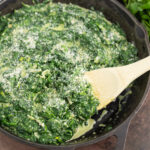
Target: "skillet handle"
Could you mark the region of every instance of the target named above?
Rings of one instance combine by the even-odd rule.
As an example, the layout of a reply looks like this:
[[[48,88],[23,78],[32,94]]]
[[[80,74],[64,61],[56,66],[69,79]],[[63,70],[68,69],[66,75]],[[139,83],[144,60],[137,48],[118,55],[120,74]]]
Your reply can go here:
[[[116,149],[114,150],[124,150],[125,146],[126,138],[128,131],[129,125],[131,120],[130,117],[127,121],[114,132],[114,136],[116,136],[118,140],[117,144],[116,145]]]

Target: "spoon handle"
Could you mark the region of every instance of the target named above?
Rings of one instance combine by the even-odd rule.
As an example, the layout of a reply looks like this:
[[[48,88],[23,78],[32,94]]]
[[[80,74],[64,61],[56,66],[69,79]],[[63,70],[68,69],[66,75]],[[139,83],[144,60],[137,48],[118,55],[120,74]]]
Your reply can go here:
[[[118,67],[117,70],[123,79],[126,84],[129,84],[130,83],[137,78],[143,74],[150,70],[150,56],[149,56],[145,58],[136,62],[122,67]]]

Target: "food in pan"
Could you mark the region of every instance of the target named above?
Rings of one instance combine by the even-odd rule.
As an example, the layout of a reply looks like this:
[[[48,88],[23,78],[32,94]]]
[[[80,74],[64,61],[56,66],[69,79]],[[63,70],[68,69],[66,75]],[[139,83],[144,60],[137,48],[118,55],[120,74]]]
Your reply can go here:
[[[32,6],[24,5],[24,7],[10,14],[0,17],[0,126],[5,129],[14,134],[25,139],[33,142],[58,145],[67,141],[73,137],[77,130],[78,126],[87,125],[90,118],[96,113],[99,102],[94,96],[90,85],[83,77],[84,72],[104,67],[109,67],[129,64],[137,60],[137,50],[133,44],[127,41],[125,34],[119,26],[108,21],[101,12],[85,9],[75,5],[48,2],[44,2]]]

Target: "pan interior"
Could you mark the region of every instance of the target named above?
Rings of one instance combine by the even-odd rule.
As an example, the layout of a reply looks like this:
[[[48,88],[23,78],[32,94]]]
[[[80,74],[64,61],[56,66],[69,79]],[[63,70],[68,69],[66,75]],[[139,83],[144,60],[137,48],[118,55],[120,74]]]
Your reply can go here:
[[[134,84],[130,90],[130,88],[123,92],[119,98],[114,102],[107,106],[107,108],[100,111],[99,111],[98,115],[94,115],[93,117],[97,122],[93,130],[88,133],[84,136],[74,141],[71,141],[65,144],[65,145],[77,143],[83,143],[97,137],[101,136],[110,131],[121,124],[124,120],[126,120],[141,102],[141,101],[146,89],[149,74],[147,73],[135,81]],[[134,43],[138,49],[138,57],[141,59],[147,56],[148,56],[149,51],[145,40],[145,34],[141,28],[137,26],[137,24],[133,18],[129,17],[129,15],[125,13],[125,11],[121,8],[111,1],[101,0],[92,0],[87,2],[87,0],[54,0],[54,2],[70,3],[74,4],[90,9],[91,9],[92,6],[95,10],[99,10],[103,12],[107,19],[109,19],[111,22],[118,23],[122,28],[125,32],[128,40],[129,41]],[[21,3],[19,0],[15,2],[17,3],[11,4],[12,3],[6,4],[8,5],[3,8],[1,8],[4,14],[11,11],[12,9],[20,7]],[[27,0],[28,1],[23,1],[27,3],[31,3],[31,1]],[[133,91],[132,92],[131,96],[127,94],[131,92],[129,91]],[[99,121],[100,116],[103,116],[101,120]],[[125,95],[123,100],[122,97],[123,95]],[[143,34],[140,33],[142,32]]]

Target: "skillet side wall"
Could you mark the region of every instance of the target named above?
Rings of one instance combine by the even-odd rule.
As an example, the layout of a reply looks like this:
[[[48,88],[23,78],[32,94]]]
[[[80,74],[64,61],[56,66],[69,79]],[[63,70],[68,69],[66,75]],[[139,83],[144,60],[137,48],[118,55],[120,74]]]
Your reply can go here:
[[[125,11],[115,4],[115,1],[111,0],[89,0],[91,1],[83,0],[54,0],[54,2],[71,3],[76,4],[89,9],[92,7],[90,6],[94,7],[95,10],[99,10],[103,12],[107,19],[111,21],[112,22],[120,24],[121,28],[125,31],[128,41],[133,42],[136,46],[138,50],[138,55],[139,59],[141,59],[149,55],[150,51],[149,45],[147,40],[148,38],[143,29],[139,24],[134,17],[129,16]],[[133,94],[129,96],[129,98],[127,106],[123,113],[122,113],[120,119],[119,117],[118,122],[114,127],[113,125],[113,129],[118,126],[130,116],[132,115],[133,117],[134,113],[132,112],[136,111],[140,107],[144,100],[142,95],[146,94],[145,92],[148,82],[149,77],[149,73],[147,73],[135,81],[135,83],[132,89],[133,93]],[[0,10],[3,14],[7,14],[7,13],[12,11],[17,8],[20,8],[22,2],[27,3],[32,5],[31,0],[8,0],[4,5],[0,5]],[[97,132],[97,134],[96,135],[90,134],[88,138],[78,141],[78,144],[82,143],[87,142],[101,136],[103,140],[103,138],[104,138],[102,134]]]

